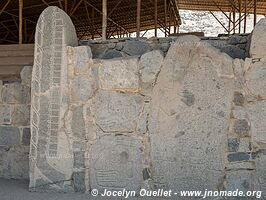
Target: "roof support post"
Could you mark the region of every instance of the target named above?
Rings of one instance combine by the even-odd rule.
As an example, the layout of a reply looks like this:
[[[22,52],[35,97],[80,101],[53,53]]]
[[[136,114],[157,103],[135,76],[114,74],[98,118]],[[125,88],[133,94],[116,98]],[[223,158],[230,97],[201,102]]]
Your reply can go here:
[[[158,21],[157,23],[158,17],[158,0],[156,0],[154,1],[155,7],[155,21],[154,19],[155,23],[154,21],[155,25],[154,23],[155,27],[154,26],[155,29],[155,37],[157,37],[157,27]]]
[[[229,15],[229,22],[228,31],[229,29],[228,34],[232,33],[231,32],[231,21],[232,15],[231,17],[232,13],[230,10]]]
[[[102,14],[103,12],[102,17],[102,40],[104,41],[106,40],[106,36],[107,20],[107,0],[102,0]]]
[[[165,22],[164,27],[165,25],[165,37],[167,37],[167,0],[164,0],[164,12]]]
[[[254,0],[254,28],[257,22],[257,0]]]
[[[23,0],[19,0],[19,44],[22,44],[23,40],[23,34],[22,36],[23,32]]]
[[[240,0],[238,1],[239,5],[239,35],[241,32],[241,17],[242,11],[241,13],[242,9],[242,0]]]
[[[245,3],[244,8],[244,13],[245,11],[244,20],[244,33],[246,33],[247,17],[247,0],[244,0],[244,5]]]
[[[233,32],[235,35],[236,21],[236,11],[234,7],[233,8]]]
[[[138,39],[140,36],[140,21],[141,7],[141,0],[137,0],[137,32],[136,35]]]

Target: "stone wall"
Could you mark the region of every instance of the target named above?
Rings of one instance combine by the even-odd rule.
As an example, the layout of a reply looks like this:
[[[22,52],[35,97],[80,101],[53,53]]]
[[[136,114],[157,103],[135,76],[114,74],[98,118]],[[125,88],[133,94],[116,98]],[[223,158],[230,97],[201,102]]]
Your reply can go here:
[[[30,189],[69,192],[88,192],[92,189],[117,189],[138,190],[142,188],[151,189],[206,190],[260,190],[266,193],[266,143],[265,130],[266,100],[265,79],[266,46],[260,39],[265,36],[266,20],[261,20],[251,36],[245,35],[236,35],[230,38],[200,38],[193,36],[144,40],[131,39],[102,42],[83,41],[78,45],[74,27],[69,17],[61,10],[55,7],[49,7],[41,15],[37,25],[34,64],[31,83],[31,69],[27,66],[22,72],[22,82],[3,83],[1,93],[0,137],[1,147],[0,177],[15,178],[26,178],[30,173]],[[244,50],[239,57],[223,50],[228,44]],[[30,85],[31,87],[31,115],[30,164],[28,170]]]
[[[123,57],[136,56],[140,56],[145,53],[154,50],[160,50],[165,56],[167,53],[171,43],[176,41],[178,37],[158,38],[148,38],[135,39],[137,38],[127,38],[111,39],[107,41],[79,41],[79,46],[90,46],[92,53],[94,59],[109,59]],[[249,56],[249,52],[250,34],[236,34],[231,36],[215,37],[201,37],[200,39],[206,42],[219,49],[223,52],[234,58],[244,59]]]
[[[21,73],[22,81],[20,82],[6,82],[0,81],[0,178],[29,179],[29,161],[30,135],[30,94],[31,72],[31,67],[24,67]]]
[[[266,19],[259,22],[252,36],[250,44],[250,58],[235,59],[204,40],[194,36],[177,37],[169,46],[169,50],[158,48],[148,47],[146,41],[125,40],[121,50],[116,49],[120,41],[78,46],[74,28],[69,17],[57,7],[49,7],[41,15],[37,26],[35,50],[35,61],[32,78],[31,128],[32,132],[30,159],[30,189],[35,190],[46,190],[88,192],[92,189],[118,189],[137,190],[141,188],[158,189],[199,190],[259,190],[266,192],[265,164],[266,160],[265,116],[265,64],[266,52],[265,45],[257,45],[260,37],[265,35]],[[242,39],[247,36],[239,36],[236,40]],[[50,34],[56,37],[46,37]]]

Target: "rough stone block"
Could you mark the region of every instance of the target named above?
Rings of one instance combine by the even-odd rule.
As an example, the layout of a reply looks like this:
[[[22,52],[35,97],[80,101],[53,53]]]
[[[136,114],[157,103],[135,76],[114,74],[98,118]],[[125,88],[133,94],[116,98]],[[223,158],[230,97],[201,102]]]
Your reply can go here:
[[[245,102],[245,99],[243,94],[239,92],[234,92],[234,97],[233,101],[235,104],[235,105],[239,106],[243,106]]]
[[[75,192],[84,192],[86,191],[85,182],[85,172],[74,172],[73,175],[73,180],[74,188]]]
[[[32,66],[27,66],[23,67],[23,68],[20,73],[21,81],[22,79],[22,84],[30,87],[31,83],[32,71]]]
[[[21,146],[17,145],[8,149],[8,151],[0,149],[0,161],[1,159],[0,166],[0,176],[1,178],[12,179],[23,179],[28,180],[29,178],[29,147]],[[0,131],[0,139],[1,137],[1,129]]]
[[[266,136],[265,132],[266,128],[266,117],[265,119],[266,113],[266,102],[264,101],[260,101],[255,103],[250,104],[247,106],[247,110],[250,120],[250,124],[252,124],[252,131],[251,135],[252,139],[257,145],[260,144],[266,144]]]
[[[247,120],[245,119],[237,119],[234,123],[234,132],[240,136],[241,137],[246,137],[250,135],[250,126]]]
[[[9,105],[0,105],[0,124],[10,124],[11,122],[11,106]]]
[[[133,132],[136,130],[138,118],[141,112],[143,105],[143,99],[140,95],[130,94],[125,94],[117,92],[111,91],[100,91],[96,96],[94,100],[94,104],[92,107],[93,112],[95,116],[95,120],[97,125],[105,132]]]
[[[264,153],[260,153],[260,154],[256,160],[256,171],[254,171],[255,184],[255,188],[254,189],[258,191],[262,191],[262,197],[265,198],[266,198],[266,193],[265,195],[266,187],[266,170],[265,165],[266,167],[266,154]]]
[[[10,146],[14,145],[18,145],[20,142],[20,132],[18,128],[16,127],[4,126],[0,126],[0,145]]]
[[[239,140],[236,138],[232,138],[228,139],[228,151],[231,152],[237,152],[239,147]]]
[[[92,61],[92,55],[91,48],[88,46],[80,46],[78,47],[74,47],[73,50],[73,62],[74,70],[75,74],[83,74],[88,72],[90,65],[90,64]]]
[[[12,125],[21,126],[29,126],[30,124],[30,106],[28,105],[15,105],[12,110]]]
[[[142,155],[140,150],[141,146],[141,142],[139,140],[124,136],[104,136],[92,146],[90,162],[90,175],[89,179],[91,188],[97,189],[102,192],[105,189],[122,190],[122,189],[138,191],[140,189],[142,182]]]
[[[4,102],[3,101],[2,94],[3,87],[3,83],[1,79],[0,81],[0,103]]]
[[[228,157],[227,157],[229,162],[245,161],[246,161],[250,159],[250,155],[248,153],[244,152],[239,152],[237,153],[233,153],[228,155]]]
[[[23,128],[22,133],[22,145],[29,146],[30,145],[30,141],[31,137],[30,128]]]
[[[111,59],[116,58],[123,57],[123,54],[120,52],[116,50],[112,49],[108,49],[104,54],[102,57],[102,59]]]
[[[264,61],[260,61],[262,62],[257,62],[253,63],[250,65],[250,69],[246,72],[245,79],[246,77],[247,86],[251,93],[251,94],[255,95],[259,97],[265,98],[266,96],[266,89],[265,91],[266,85],[266,62]]]
[[[30,104],[30,88],[21,84],[17,82],[14,83],[6,84],[5,84],[3,88],[2,94],[3,98],[3,102],[10,104]]]
[[[74,155],[74,162],[73,167],[76,168],[84,168],[85,166],[85,153],[84,151],[80,151],[76,152],[75,150]]]
[[[98,83],[97,76],[96,77],[97,72],[93,71],[96,69],[90,70],[90,75],[88,76],[86,75],[78,76],[72,81],[71,88],[72,101],[81,101],[85,102],[91,98],[94,94],[98,87]]]
[[[157,76],[160,71],[162,63],[164,58],[161,52],[157,50],[156,51],[152,51],[145,54],[141,56],[140,61],[140,79],[142,83],[141,84],[142,90],[144,86],[144,89],[148,87],[148,88],[152,88],[155,83]]]
[[[264,18],[257,23],[252,33],[250,48],[250,49],[249,53],[251,58],[264,58],[266,55],[266,33],[266,19]]]
[[[137,55],[141,55],[145,53],[150,50],[150,47],[148,43],[144,41],[127,40],[125,43],[123,48],[122,51],[129,55],[133,56]]]
[[[73,110],[73,114],[71,123],[71,127],[73,135],[78,140],[84,140],[85,138],[86,133],[84,117],[83,112],[83,107],[81,106],[77,107],[76,106]]]
[[[244,170],[240,170],[238,171],[229,171],[227,172],[226,181],[226,190],[229,191],[234,191],[238,189],[240,191],[246,192],[250,190],[252,190],[252,183],[251,185],[252,179],[252,171]],[[249,199],[248,197],[247,199]]]
[[[237,34],[233,35],[229,38],[228,43],[228,44],[235,45],[240,44],[244,44],[248,42],[246,41],[248,41],[246,36],[241,36]]]
[[[240,138],[239,143],[239,152],[251,152],[252,148],[251,138],[247,137],[249,138]]]
[[[102,66],[99,67],[99,78],[100,86],[102,89],[113,90],[138,90],[139,86],[138,84],[139,80],[138,73],[139,66],[138,59],[136,58],[124,58],[122,59],[103,60],[102,62]]]

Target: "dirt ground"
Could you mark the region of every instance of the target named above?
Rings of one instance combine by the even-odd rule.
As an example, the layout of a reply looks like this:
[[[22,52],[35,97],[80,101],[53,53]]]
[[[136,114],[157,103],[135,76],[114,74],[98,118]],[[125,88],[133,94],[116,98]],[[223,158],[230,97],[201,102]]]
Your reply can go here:
[[[11,180],[1,179],[0,177],[0,200],[88,200],[109,199],[107,200],[113,199],[117,200],[119,199],[124,200],[125,198],[126,197],[114,198],[108,198],[92,197],[94,196],[88,194],[68,193],[49,193],[29,192],[28,190],[28,186],[29,182],[24,180]],[[155,198],[131,198],[129,199],[140,200],[153,199]],[[169,200],[169,198],[156,198],[156,200],[168,199]]]
[[[79,200],[98,199],[86,194],[72,194],[52,193],[45,193],[29,192],[28,189],[28,181],[22,180],[12,180],[0,179],[0,200]]]

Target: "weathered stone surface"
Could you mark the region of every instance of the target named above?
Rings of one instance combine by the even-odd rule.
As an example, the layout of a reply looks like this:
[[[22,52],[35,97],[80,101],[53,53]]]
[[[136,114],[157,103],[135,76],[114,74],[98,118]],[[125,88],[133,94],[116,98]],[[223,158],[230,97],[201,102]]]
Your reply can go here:
[[[127,40],[125,43],[123,48],[122,51],[129,55],[133,56],[137,55],[141,55],[145,53],[150,50],[149,44],[147,42],[143,41]]]
[[[12,111],[12,124],[18,126],[29,126],[30,120],[30,106],[28,105],[18,105],[14,106],[14,107]]]
[[[122,59],[118,59],[106,60],[102,61],[102,63],[99,68],[99,76],[100,88],[104,89],[113,90],[130,90],[135,91],[133,90],[138,90],[139,86],[138,85],[139,76],[138,78],[138,71],[139,67],[137,58],[124,58]]]
[[[140,95],[130,94],[125,94],[117,92],[111,91],[100,91],[96,96],[94,100],[93,111],[95,118],[96,124],[105,132],[134,132],[137,126],[138,116],[140,115],[143,104],[143,99]]]
[[[31,85],[32,70],[32,66],[27,66],[23,67],[23,68],[20,73],[21,81],[22,79],[22,84],[29,86]]]
[[[1,159],[0,166],[0,176],[1,178],[14,179],[29,179],[29,164],[28,160],[29,154],[29,147],[21,146],[13,146],[6,151],[2,149],[0,149],[0,161]]]
[[[70,150],[69,139],[63,128],[64,122],[62,119],[66,112],[69,102],[67,97],[68,93],[67,82],[67,46],[77,46],[78,42],[74,26],[69,16],[57,7],[48,7],[43,11],[38,20],[35,36],[35,54],[32,81],[31,126],[32,134],[30,164],[30,187],[34,190],[41,189],[45,190],[47,189],[63,191],[71,190],[71,184],[70,180],[72,175],[73,165],[73,159],[70,155]]]
[[[10,124],[11,122],[11,106],[9,105],[0,105],[0,124]]]
[[[88,100],[92,97],[94,93],[97,89],[98,87],[98,83],[97,76],[95,76],[95,72],[91,70],[90,69],[90,74],[88,77],[87,75],[77,76],[72,82],[71,93],[72,97],[72,101],[82,101],[84,102]]]
[[[264,58],[266,55],[266,33],[266,19],[264,18],[257,23],[252,33],[250,48],[250,49],[249,53],[251,58]]]
[[[247,111],[249,115],[250,119],[250,124],[252,124],[252,132],[251,136],[252,136],[254,142],[258,144],[266,144],[266,136],[265,132],[266,128],[266,117],[265,119],[266,113],[266,103],[265,101],[262,101],[251,104],[250,103],[247,107]]]
[[[8,84],[4,85],[2,93],[3,98],[3,102],[11,104],[15,103],[20,104],[29,104],[30,102],[30,88],[19,83],[15,82],[16,83]]]
[[[151,134],[151,154],[153,178],[156,188],[175,188],[193,190],[191,189],[201,190],[218,188],[223,174],[225,157],[224,152],[226,148],[226,137],[228,130],[228,122],[230,115],[231,104],[233,97],[233,81],[232,60],[229,56],[222,54],[218,50],[211,46],[201,42],[197,37],[191,36],[181,37],[170,47],[163,64],[162,68],[153,91],[151,106],[151,111],[149,121],[149,130]],[[220,61],[228,65],[215,62],[218,56]]]
[[[246,72],[246,76],[245,76],[248,88],[252,94],[263,98],[266,98],[266,89],[265,91],[266,85],[266,63],[264,59],[264,61],[251,64],[250,68],[251,69]]]
[[[16,127],[4,126],[0,126],[0,145],[9,146],[16,145],[20,143],[20,132],[18,128]]]
[[[22,145],[29,146],[30,144],[30,140],[31,136],[30,132],[30,128],[23,128],[22,133]]]
[[[138,191],[141,186],[142,182],[142,155],[140,150],[141,146],[141,142],[139,140],[124,136],[104,136],[95,144],[92,147],[90,162],[90,175],[89,179],[91,188],[97,189],[101,191],[105,189],[122,190],[122,189]]]

